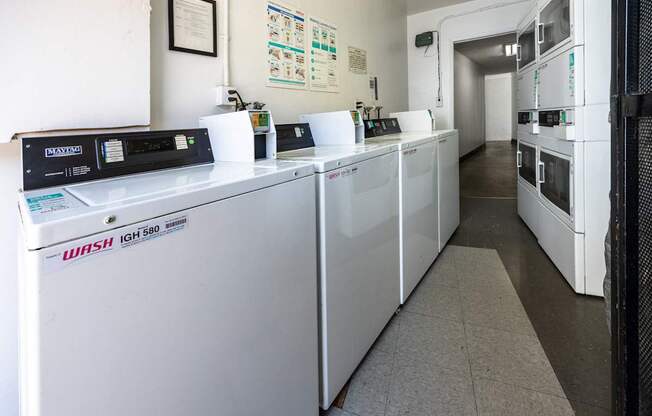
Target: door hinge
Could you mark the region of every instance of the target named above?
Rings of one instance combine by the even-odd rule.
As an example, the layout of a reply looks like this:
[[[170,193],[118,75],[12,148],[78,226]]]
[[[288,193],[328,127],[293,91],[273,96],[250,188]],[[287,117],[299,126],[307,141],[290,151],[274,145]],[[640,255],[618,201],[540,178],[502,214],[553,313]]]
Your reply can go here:
[[[639,116],[640,112],[640,106],[641,102],[640,95],[627,95],[625,96],[619,97],[621,101],[621,116],[628,118],[635,118]]]
[[[620,105],[618,105],[618,101],[614,102],[614,97],[612,97],[612,110],[615,103],[620,109],[620,118],[633,118],[648,117],[652,116],[652,94],[634,94],[630,95],[626,95],[615,98],[616,100],[620,99]]]

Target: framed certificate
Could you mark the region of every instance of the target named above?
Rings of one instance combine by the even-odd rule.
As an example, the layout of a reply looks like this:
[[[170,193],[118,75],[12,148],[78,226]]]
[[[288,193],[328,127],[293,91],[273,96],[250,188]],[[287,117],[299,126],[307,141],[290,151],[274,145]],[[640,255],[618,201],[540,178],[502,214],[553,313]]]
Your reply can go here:
[[[168,0],[169,30],[169,49],[172,50],[209,56],[217,57],[217,25],[216,0]]]

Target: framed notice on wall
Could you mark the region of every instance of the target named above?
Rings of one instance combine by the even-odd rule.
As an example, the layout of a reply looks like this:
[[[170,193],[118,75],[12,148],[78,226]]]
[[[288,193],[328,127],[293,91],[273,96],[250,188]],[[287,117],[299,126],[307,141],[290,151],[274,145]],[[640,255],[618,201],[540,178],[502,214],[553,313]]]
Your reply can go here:
[[[169,28],[169,49],[184,52],[217,57],[217,25],[216,0],[168,0]]]

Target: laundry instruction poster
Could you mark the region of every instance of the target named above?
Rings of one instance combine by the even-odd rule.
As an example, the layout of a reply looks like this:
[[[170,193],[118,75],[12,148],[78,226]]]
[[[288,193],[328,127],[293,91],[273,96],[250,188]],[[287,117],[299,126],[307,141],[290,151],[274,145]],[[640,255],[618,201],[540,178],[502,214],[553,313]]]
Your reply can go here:
[[[269,1],[267,5],[267,50],[268,54],[267,77],[267,86],[287,88],[305,89],[307,85],[306,75],[307,71],[306,52],[305,44],[306,40],[305,13],[296,9],[291,8],[279,3]]]
[[[338,92],[339,88],[338,61],[337,38],[337,28],[333,25],[325,22],[319,18],[310,17],[310,30],[311,34],[310,51],[310,89],[315,91],[332,92]]]

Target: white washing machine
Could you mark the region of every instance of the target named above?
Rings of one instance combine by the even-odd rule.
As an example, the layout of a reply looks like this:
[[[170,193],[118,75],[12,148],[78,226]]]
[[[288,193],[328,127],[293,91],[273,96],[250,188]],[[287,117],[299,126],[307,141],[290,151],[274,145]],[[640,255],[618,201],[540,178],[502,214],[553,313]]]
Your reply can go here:
[[[438,228],[439,234],[439,250],[442,251],[460,224],[460,195],[459,172],[459,134],[457,130],[437,130],[433,132],[437,140],[437,158],[438,198],[439,210],[438,208],[439,222]]]
[[[418,133],[400,133],[380,136],[366,139],[366,143],[375,143],[394,144],[398,146],[399,173],[399,208],[400,224],[399,231],[401,239],[400,250],[401,269],[400,274],[401,304],[404,304],[409,296],[435,260],[439,252],[438,211],[437,194],[438,196],[437,159],[437,145],[434,134]]]
[[[434,130],[435,123],[429,110],[390,113],[390,117],[397,118],[402,131],[434,135],[437,143],[437,172],[438,184],[437,189],[438,213],[439,251],[442,251],[460,224],[460,199],[459,176],[459,132],[455,130]]]
[[[282,161],[275,167],[259,168],[247,163],[213,163],[207,131],[201,130],[112,134],[23,140],[24,191],[18,195],[23,232],[22,273],[20,280],[21,415],[26,416],[93,415],[97,416],[188,415],[216,414],[234,416],[266,415],[318,415],[317,279],[315,193],[313,166]]]
[[[300,144],[293,150],[286,151],[280,146],[277,158],[312,163],[316,172],[317,194],[320,321],[320,356],[321,408],[328,409],[399,306],[400,295],[399,280],[399,202],[398,158],[395,145],[366,145],[330,146],[299,148]],[[277,126],[279,146],[284,142],[284,130],[290,132],[303,128],[304,132],[300,139],[309,145],[313,140],[307,133],[308,124],[292,126]]]

